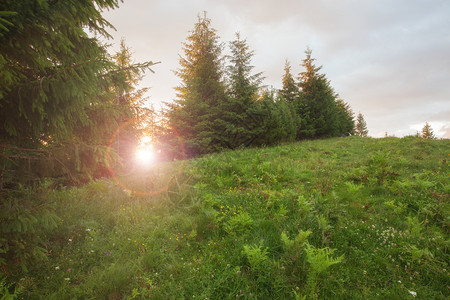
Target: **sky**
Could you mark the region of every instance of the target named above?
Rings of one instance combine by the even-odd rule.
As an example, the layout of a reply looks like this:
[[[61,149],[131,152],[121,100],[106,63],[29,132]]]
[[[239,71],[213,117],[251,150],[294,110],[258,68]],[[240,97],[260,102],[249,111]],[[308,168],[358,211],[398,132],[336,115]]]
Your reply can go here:
[[[355,114],[363,113],[371,137],[395,136],[400,137],[421,131],[426,121],[431,125],[436,136],[440,138],[450,138],[450,0],[220,0],[125,0],[118,9],[106,11],[102,14],[117,30],[108,30],[112,36],[110,52],[118,51],[121,37],[133,53],[133,59],[137,62],[151,61],[160,63],[152,67],[155,73],[147,72],[139,87],[149,87],[148,103],[159,109],[163,103],[175,100],[175,87],[180,85],[179,79],[173,72],[179,68],[179,59],[183,52],[183,45],[201,14],[205,11],[220,39],[227,47],[237,31],[255,53],[252,62],[255,73],[263,71],[264,83],[267,87],[280,88],[286,59],[290,62],[294,77],[304,70],[301,64],[308,46],[312,51],[312,56],[335,90],[345,102],[349,103]]]

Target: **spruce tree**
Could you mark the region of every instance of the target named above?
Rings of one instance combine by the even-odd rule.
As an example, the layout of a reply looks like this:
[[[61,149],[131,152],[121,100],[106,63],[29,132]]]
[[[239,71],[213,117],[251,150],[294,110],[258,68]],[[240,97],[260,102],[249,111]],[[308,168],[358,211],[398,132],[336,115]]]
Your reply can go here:
[[[104,47],[95,39],[88,36],[84,29],[89,28],[104,36],[108,35],[105,29],[109,25],[101,16],[101,9],[116,8],[118,1],[57,1],[56,2],[27,0],[22,1],[6,0],[0,4],[0,10],[11,11],[17,14],[7,17],[10,23],[0,37],[0,77],[2,81],[0,88],[0,118],[2,122],[0,129],[0,136],[25,144],[35,143],[39,138],[47,140],[50,135],[53,139],[66,137],[78,121],[89,122],[83,108],[97,101],[97,96],[108,87],[115,74],[107,74],[114,68]]]
[[[118,124],[121,129],[117,131],[116,147],[118,155],[125,161],[130,162],[139,140],[145,131],[149,131],[146,127],[150,126],[154,122],[155,114],[153,107],[146,105],[144,96],[149,88],[136,88],[143,77],[142,69],[136,68],[136,63],[133,62],[131,49],[126,46],[123,38],[120,43],[120,50],[114,55],[114,59],[119,68],[123,71],[124,79],[128,84],[125,90],[118,88],[116,90],[116,103],[121,112],[121,116]]]
[[[324,74],[319,73],[322,67],[317,67],[314,63],[315,59],[311,57],[312,51],[309,49],[305,50],[306,56],[302,64],[305,70],[299,74],[299,81],[298,85],[301,90],[299,98],[296,104],[296,108],[301,121],[298,137],[303,138],[307,138],[325,136],[332,136],[338,134],[337,118],[338,110],[335,102],[337,96]]]
[[[284,69],[285,73],[283,74],[282,81],[282,88],[279,92],[279,95],[283,97],[287,102],[291,103],[294,103],[299,94],[299,89],[292,74],[291,73],[291,66],[288,60],[286,60]]]
[[[222,141],[224,147],[232,149],[243,146],[249,146],[261,132],[262,128],[258,122],[259,118],[254,114],[258,114],[255,108],[255,104],[262,79],[262,73],[251,74],[253,67],[250,63],[255,51],[250,51],[246,41],[241,39],[239,33],[236,33],[236,39],[230,43],[231,53],[229,57],[230,64],[227,69],[228,80],[227,97],[220,106],[222,113],[219,121],[223,127],[223,133],[221,133]]]
[[[338,123],[337,121],[338,132],[341,136],[343,134],[345,135],[349,135],[354,134],[355,128],[354,114],[349,104],[345,102],[345,101],[341,99],[337,99],[336,101],[336,105],[338,109],[338,116],[337,114]]]
[[[220,105],[225,99],[225,86],[223,80],[222,50],[223,46],[219,43],[217,33],[211,26],[211,20],[207,17],[205,12],[198,20],[184,44],[184,56],[180,58],[180,68],[175,72],[181,81],[181,86],[177,87],[177,98],[174,103],[169,104],[169,110],[167,114],[169,125],[175,134],[183,139],[184,148],[188,156],[202,154],[220,150],[222,146],[220,132],[224,129],[215,121],[221,116]],[[174,145],[179,143],[174,136]]]
[[[355,128],[355,133],[360,136],[363,137],[367,137],[368,135],[368,131],[366,122],[362,113],[360,112],[357,116],[357,118]]]
[[[111,26],[101,15],[102,10],[116,8],[119,0],[63,1],[6,0],[0,3],[0,11],[9,11],[0,15],[0,47],[0,118],[3,122],[0,126],[0,141],[4,148],[2,155],[7,158],[13,156],[33,156],[31,162],[42,162],[41,167],[27,167],[39,176],[51,175],[56,177],[56,170],[67,173],[92,173],[101,161],[105,161],[107,151],[107,141],[119,124],[124,112],[116,104],[116,91],[130,88],[125,73],[131,70],[138,72],[147,69],[152,63],[130,65],[126,70],[117,65],[107,52],[106,46],[100,43],[98,39],[88,35],[86,29],[96,32],[99,37],[109,36],[106,30]],[[10,160],[0,160],[1,169],[9,170],[17,178],[23,163],[10,164]],[[44,171],[44,167],[48,167],[50,174]]]
[[[296,125],[294,117],[289,103],[282,98],[277,100],[275,91],[271,90],[264,90],[256,103],[256,110],[258,113],[261,130],[261,134],[255,139],[253,145],[260,146],[264,146],[271,145],[283,142],[293,141],[296,136]]]
[[[425,139],[435,139],[435,136],[433,130],[431,126],[427,121],[422,129],[421,133],[421,137]]]

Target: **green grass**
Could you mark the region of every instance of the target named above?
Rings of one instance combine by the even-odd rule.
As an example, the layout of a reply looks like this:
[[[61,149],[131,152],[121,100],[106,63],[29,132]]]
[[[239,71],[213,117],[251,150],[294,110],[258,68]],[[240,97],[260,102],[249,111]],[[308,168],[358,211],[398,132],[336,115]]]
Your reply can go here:
[[[351,137],[293,143],[270,148],[248,149],[211,155],[192,160],[159,165],[153,169],[115,181],[99,180],[78,188],[45,189],[47,202],[52,204],[58,218],[57,228],[40,232],[40,247],[45,248],[45,260],[30,257],[26,262],[27,269],[16,268],[12,260],[3,263],[0,293],[16,293],[19,299],[301,299],[446,299],[450,298],[449,249],[450,141],[409,138],[393,138],[377,139]],[[123,186],[138,192],[131,195]]]

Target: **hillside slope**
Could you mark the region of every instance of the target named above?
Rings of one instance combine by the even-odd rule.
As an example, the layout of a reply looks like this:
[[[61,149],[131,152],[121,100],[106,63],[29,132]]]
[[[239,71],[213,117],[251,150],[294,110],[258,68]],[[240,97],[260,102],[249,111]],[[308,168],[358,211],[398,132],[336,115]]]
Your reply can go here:
[[[9,288],[28,298],[52,298],[163,299],[229,299],[233,298],[256,299],[379,299],[444,299],[449,297],[449,202],[450,186],[449,169],[450,141],[409,138],[393,138],[377,139],[351,137],[293,143],[270,148],[248,149],[211,155],[189,161],[162,164],[151,169],[119,180],[120,184],[107,180],[93,182],[83,187],[47,191],[47,197],[54,203],[59,222],[57,229],[41,231],[48,259],[38,265],[30,259],[28,271],[8,272],[2,283],[14,284]]]

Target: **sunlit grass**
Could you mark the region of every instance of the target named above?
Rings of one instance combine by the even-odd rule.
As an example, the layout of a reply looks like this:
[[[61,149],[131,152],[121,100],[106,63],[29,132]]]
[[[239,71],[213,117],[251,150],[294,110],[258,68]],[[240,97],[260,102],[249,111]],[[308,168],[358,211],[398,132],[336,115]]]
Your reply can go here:
[[[304,297],[322,299],[413,299],[446,299],[449,294],[447,285],[449,281],[448,264],[449,166],[447,162],[450,151],[449,141],[425,141],[417,139],[379,139],[344,138],[296,143],[268,148],[250,149],[216,154],[185,162],[155,164],[150,170],[140,170],[121,180],[122,186],[108,180],[99,180],[78,188],[52,190],[47,198],[56,204],[56,212],[61,220],[57,228],[43,237],[48,260],[31,264],[28,272],[19,271],[8,273],[8,280],[22,297],[31,298],[188,299],[194,298],[211,299],[293,299]],[[146,193],[129,193],[123,186]]]

